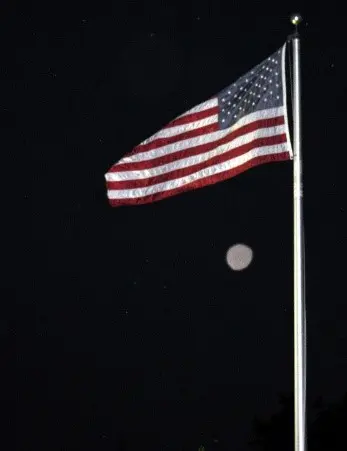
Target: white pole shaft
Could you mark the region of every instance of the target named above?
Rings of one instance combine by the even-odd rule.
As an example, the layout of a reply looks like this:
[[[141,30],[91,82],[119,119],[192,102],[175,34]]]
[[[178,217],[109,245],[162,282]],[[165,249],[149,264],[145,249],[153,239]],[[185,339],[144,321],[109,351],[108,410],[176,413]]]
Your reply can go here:
[[[306,360],[305,317],[304,251],[303,226],[303,196],[301,142],[301,117],[300,54],[300,44],[299,35],[293,36],[293,71],[294,79],[293,112],[294,144],[293,179],[294,227],[294,359],[295,411],[295,451],[306,451]]]

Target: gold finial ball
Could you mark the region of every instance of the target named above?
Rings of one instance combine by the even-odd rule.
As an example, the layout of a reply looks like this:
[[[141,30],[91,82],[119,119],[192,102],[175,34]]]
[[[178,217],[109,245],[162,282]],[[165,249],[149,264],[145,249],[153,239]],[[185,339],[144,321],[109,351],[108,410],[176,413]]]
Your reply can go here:
[[[293,14],[291,17],[291,23],[296,26],[300,24],[302,22],[302,18],[300,14]]]

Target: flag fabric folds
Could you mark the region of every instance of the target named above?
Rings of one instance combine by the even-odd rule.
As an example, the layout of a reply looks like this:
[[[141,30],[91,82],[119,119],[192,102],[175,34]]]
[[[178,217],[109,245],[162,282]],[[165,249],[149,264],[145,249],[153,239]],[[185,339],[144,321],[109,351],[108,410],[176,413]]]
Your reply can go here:
[[[292,151],[289,135],[286,96],[285,69],[285,45],[214,97],[187,111],[137,146],[109,169],[105,176],[109,201],[112,206],[143,204],[160,200],[179,193],[213,184],[232,177],[252,167],[264,163],[292,159]]]

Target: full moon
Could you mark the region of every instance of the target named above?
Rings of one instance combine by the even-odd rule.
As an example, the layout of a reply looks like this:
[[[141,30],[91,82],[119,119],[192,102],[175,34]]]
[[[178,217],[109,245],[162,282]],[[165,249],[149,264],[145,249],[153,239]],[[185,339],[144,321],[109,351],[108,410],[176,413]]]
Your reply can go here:
[[[248,246],[243,244],[236,244],[229,248],[226,255],[226,259],[227,263],[231,269],[235,271],[239,271],[243,270],[249,266],[253,258],[253,253],[252,249]]]

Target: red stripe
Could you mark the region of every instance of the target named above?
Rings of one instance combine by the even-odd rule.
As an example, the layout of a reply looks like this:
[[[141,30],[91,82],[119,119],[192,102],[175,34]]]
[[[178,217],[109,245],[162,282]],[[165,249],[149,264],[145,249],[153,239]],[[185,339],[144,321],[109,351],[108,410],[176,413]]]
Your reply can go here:
[[[128,157],[135,154],[148,151],[184,140],[215,132],[221,129],[220,128],[218,122],[202,127],[169,137],[165,138],[160,138],[152,141],[146,144],[141,144],[137,146],[129,153],[124,157]]]
[[[172,121],[167,125],[164,127],[165,129],[177,126],[191,123],[208,117],[211,116],[218,114],[219,110],[219,106],[217,106],[199,112],[188,114],[182,117],[177,118]]]
[[[284,116],[281,116],[273,118],[259,120],[241,127],[233,132],[218,140],[196,146],[180,151],[144,161],[129,163],[121,163],[122,160],[111,168],[109,172],[120,172],[134,170],[144,170],[170,163],[181,159],[205,153],[221,145],[228,143],[241,136],[259,129],[272,127],[284,124]]]
[[[233,177],[255,166],[269,162],[282,161],[288,160],[290,157],[288,152],[282,152],[284,153],[261,156],[253,159],[244,164],[225,172],[197,180],[189,184],[171,190],[159,192],[151,195],[133,199],[132,198],[124,199],[108,199],[111,206],[115,207],[123,205],[137,205],[155,202],[178,194],[184,192],[210,185]]]
[[[246,153],[255,148],[280,144],[286,142],[286,134],[263,138],[260,138],[224,153],[216,156],[202,163],[179,169],[157,176],[150,177],[145,179],[114,181],[107,182],[107,187],[109,190],[116,189],[131,189],[147,187],[153,185],[184,177],[204,169],[227,161]]]

